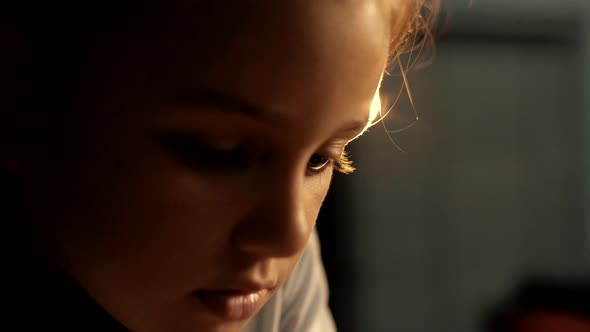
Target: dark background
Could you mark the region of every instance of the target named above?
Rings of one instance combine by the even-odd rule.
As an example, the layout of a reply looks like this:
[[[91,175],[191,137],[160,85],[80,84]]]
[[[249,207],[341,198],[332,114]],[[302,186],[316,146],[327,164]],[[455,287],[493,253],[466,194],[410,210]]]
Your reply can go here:
[[[337,176],[318,222],[325,263],[331,288],[331,306],[340,331],[466,332],[483,331],[483,323],[496,303],[510,297],[522,281],[533,276],[566,282],[572,278],[590,280],[590,207],[590,156],[590,2],[561,0],[486,0],[462,1],[445,0],[437,44],[437,55],[432,65],[408,74],[420,120],[412,128],[391,135],[402,151],[390,141],[383,126],[377,125],[349,148],[358,171],[350,176]],[[406,97],[398,103],[384,123],[390,132],[403,127],[413,118],[413,111]],[[385,96],[395,97],[401,85],[399,71],[394,71],[384,84]]]

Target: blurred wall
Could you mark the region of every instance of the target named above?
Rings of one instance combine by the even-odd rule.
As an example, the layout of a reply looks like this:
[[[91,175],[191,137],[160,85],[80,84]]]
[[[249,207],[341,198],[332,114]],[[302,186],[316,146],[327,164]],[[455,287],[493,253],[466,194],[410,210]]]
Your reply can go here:
[[[489,307],[507,294],[525,277],[536,274],[561,277],[583,275],[590,272],[590,214],[585,206],[590,197],[590,60],[590,16],[587,1],[544,1],[474,0],[470,7],[468,1],[447,1],[435,63],[409,76],[420,119],[411,129],[391,134],[394,140],[405,152],[396,149],[380,124],[374,127],[350,148],[358,169],[357,173],[335,183],[335,193],[329,202],[338,221],[332,223],[332,238],[324,253],[331,283],[336,317],[341,331],[435,331],[439,332],[478,331]],[[405,127],[414,116],[407,100],[401,100],[384,124],[389,131]],[[400,75],[393,74],[384,84],[393,98],[400,87]]]

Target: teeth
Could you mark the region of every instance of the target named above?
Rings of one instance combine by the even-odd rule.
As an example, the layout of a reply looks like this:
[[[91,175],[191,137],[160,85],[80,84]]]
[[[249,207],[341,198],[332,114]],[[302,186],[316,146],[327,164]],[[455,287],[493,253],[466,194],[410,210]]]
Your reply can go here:
[[[260,298],[260,293],[253,293],[248,295],[248,299],[249,303],[256,303]]]

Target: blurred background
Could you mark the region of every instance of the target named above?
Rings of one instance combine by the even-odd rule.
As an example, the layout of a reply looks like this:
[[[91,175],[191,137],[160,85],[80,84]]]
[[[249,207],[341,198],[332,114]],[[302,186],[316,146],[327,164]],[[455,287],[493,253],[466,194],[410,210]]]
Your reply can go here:
[[[484,330],[485,323],[498,304],[512,297],[522,283],[531,278],[551,279],[567,286],[570,280],[590,281],[590,203],[590,163],[590,0],[443,0],[436,57],[431,65],[408,74],[419,120],[412,128],[390,134],[400,150],[389,139],[386,130],[395,131],[413,122],[414,114],[407,97],[401,99],[383,125],[377,125],[351,146],[350,152],[358,170],[354,175],[336,177],[318,224],[331,291],[331,306],[340,331],[467,332]],[[399,71],[394,71],[384,84],[384,93],[394,99],[402,85]]]

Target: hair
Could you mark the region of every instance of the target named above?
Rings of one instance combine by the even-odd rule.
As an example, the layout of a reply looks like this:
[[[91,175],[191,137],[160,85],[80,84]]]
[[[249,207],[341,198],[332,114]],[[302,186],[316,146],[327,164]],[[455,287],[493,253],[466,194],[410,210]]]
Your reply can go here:
[[[397,20],[392,25],[391,41],[389,51],[389,59],[376,91],[375,96],[371,105],[370,120],[366,129],[378,123],[385,118],[389,111],[384,113],[382,107],[383,102],[380,93],[381,83],[385,75],[389,75],[389,71],[396,69],[400,71],[402,77],[403,83],[401,92],[405,89],[411,104],[414,108],[414,103],[407,77],[407,72],[412,68],[419,64],[426,64],[430,63],[434,55],[434,31],[436,20],[440,10],[440,0],[410,0],[400,16],[402,24],[401,33],[395,31],[398,26]],[[397,97],[390,109],[395,105]]]

